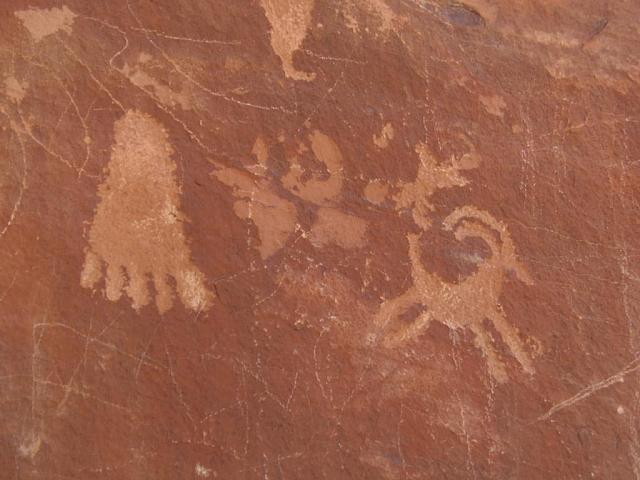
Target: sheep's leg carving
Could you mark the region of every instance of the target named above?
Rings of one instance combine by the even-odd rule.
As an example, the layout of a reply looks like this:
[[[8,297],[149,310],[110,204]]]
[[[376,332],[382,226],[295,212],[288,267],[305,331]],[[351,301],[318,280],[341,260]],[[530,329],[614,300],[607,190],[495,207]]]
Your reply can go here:
[[[507,379],[507,374],[503,363],[495,352],[492,342],[492,340],[481,324],[472,323],[470,328],[474,334],[474,343],[481,351],[487,359],[487,363],[491,376],[500,383],[504,383]]]
[[[377,331],[384,331],[383,344],[387,347],[397,347],[414,339],[426,330],[433,319],[441,322],[453,329],[468,328],[474,333],[474,342],[486,358],[491,375],[499,382],[505,381],[507,377],[504,365],[496,352],[494,344],[483,324],[485,319],[491,321],[513,355],[527,373],[533,373],[532,362],[519,337],[517,329],[508,323],[499,302],[507,270],[514,271],[518,279],[528,284],[533,283],[531,278],[524,267],[517,260],[514,246],[506,226],[487,213],[472,206],[458,208],[443,221],[445,230],[453,231],[456,240],[462,241],[468,238],[479,238],[487,244],[491,251],[491,257],[479,266],[477,272],[458,284],[451,284],[444,281],[437,275],[426,270],[421,258],[420,245],[420,235],[408,234],[409,254],[414,285],[402,295],[383,304],[376,318]],[[392,320],[397,318],[415,303],[428,309],[410,324],[394,329]]]
[[[411,307],[417,304],[421,304],[421,299],[420,294],[415,287],[411,287],[404,293],[396,298],[384,301],[380,308],[380,309],[374,320],[374,326],[376,327],[376,331],[379,332],[386,330],[390,323],[394,323],[391,320],[398,317],[407,311]]]
[[[387,336],[384,341],[384,346],[391,348],[399,346],[416,337],[426,330],[433,318],[429,311],[425,311],[420,314],[416,320],[406,327]]]
[[[534,371],[530,357],[526,352],[523,344],[519,338],[516,330],[507,321],[504,312],[500,306],[493,311],[488,313],[488,318],[493,324],[512,353],[526,372],[532,374]]]

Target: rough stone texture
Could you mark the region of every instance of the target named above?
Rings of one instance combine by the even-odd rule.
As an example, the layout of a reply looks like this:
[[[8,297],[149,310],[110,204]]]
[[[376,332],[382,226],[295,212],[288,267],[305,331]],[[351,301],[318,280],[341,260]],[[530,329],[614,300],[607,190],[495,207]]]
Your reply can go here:
[[[8,479],[521,479],[640,479],[639,410],[640,314],[640,100],[639,1],[542,0],[2,0],[0,8],[0,477]]]

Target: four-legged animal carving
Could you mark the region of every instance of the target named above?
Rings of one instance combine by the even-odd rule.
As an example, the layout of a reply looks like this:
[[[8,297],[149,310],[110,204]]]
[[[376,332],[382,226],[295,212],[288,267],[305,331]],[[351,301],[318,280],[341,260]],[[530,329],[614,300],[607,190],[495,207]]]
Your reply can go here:
[[[420,235],[408,234],[409,252],[412,269],[413,286],[400,296],[383,303],[375,319],[375,330],[382,334],[381,343],[387,347],[395,347],[406,343],[424,332],[432,320],[438,321],[453,329],[468,328],[474,333],[476,346],[481,349],[487,360],[490,373],[497,381],[502,382],[507,378],[504,366],[496,353],[490,337],[482,325],[485,319],[490,320],[526,373],[533,373],[532,363],[514,327],[508,323],[499,301],[506,272],[510,270],[524,283],[533,284],[532,280],[524,268],[517,260],[514,246],[506,227],[488,213],[471,206],[458,208],[444,220],[444,228],[453,232],[458,241],[473,237],[482,239],[491,249],[491,257],[478,266],[478,271],[458,284],[447,283],[436,274],[428,272],[422,264],[419,245]],[[412,324],[400,327],[394,321],[415,304],[426,308]]]

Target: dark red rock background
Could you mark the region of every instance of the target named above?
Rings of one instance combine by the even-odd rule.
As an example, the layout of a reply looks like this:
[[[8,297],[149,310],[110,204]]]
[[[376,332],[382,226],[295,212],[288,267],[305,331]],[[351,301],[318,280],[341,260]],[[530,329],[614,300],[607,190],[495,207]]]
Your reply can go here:
[[[625,479],[640,478],[639,412],[640,214],[640,4],[636,1],[442,0],[3,0],[0,13],[0,478],[13,479]],[[446,226],[457,212],[476,214],[492,237],[455,235],[471,225]],[[417,264],[444,287],[433,290],[416,279]],[[493,243],[513,244],[513,250],[496,256]],[[428,314],[432,320],[412,334],[406,333]],[[411,298],[410,306],[396,308],[396,299]],[[409,253],[412,238],[419,262]]]

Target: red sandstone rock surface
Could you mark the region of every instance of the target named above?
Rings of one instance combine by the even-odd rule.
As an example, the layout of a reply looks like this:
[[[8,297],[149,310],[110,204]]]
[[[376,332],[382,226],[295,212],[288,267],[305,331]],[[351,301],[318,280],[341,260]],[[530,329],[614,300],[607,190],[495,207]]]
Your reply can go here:
[[[640,98],[640,3],[633,1],[445,0],[3,0],[0,9],[0,477],[8,479],[621,479],[640,478],[639,410],[640,314]]]

